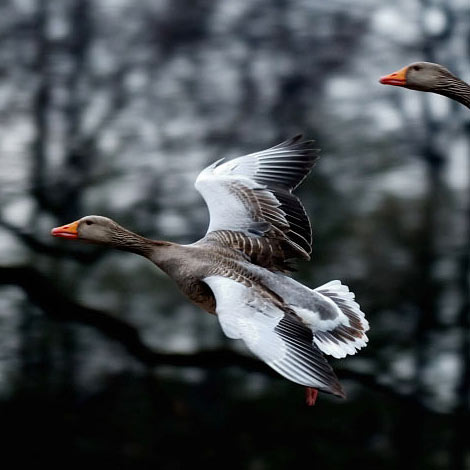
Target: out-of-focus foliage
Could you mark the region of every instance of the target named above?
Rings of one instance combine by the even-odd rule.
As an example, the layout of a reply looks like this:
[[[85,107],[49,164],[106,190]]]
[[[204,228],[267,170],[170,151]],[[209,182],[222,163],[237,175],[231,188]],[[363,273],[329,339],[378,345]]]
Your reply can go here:
[[[173,469],[196,465],[254,469],[282,469],[305,462],[326,468],[463,469],[469,462],[465,423],[469,418],[469,359],[465,344],[470,306],[468,281],[470,164],[468,135],[470,112],[444,97],[380,86],[377,78],[414,60],[438,61],[469,82],[470,9],[466,1],[362,1],[228,0],[11,0],[0,3],[0,409],[4,445],[19,462],[76,467],[91,463],[108,467]],[[345,402],[322,395],[314,409],[304,407],[302,388],[259,370],[243,366],[241,345],[224,338],[215,318],[193,308],[155,267],[137,256],[50,239],[49,228],[91,213],[106,215],[148,237],[190,243],[205,234],[208,212],[192,184],[199,171],[213,160],[263,149],[297,133],[316,139],[323,156],[299,191],[312,220],[315,241],[312,262],[300,264],[296,278],[313,287],[338,277],[351,287],[371,323],[369,347],[356,356],[332,362],[349,395]],[[213,358],[228,349],[239,353],[228,368]]]

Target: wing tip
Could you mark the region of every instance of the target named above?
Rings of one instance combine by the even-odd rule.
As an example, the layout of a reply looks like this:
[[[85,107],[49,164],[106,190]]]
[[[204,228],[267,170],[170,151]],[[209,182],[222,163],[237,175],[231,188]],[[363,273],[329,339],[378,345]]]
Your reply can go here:
[[[331,394],[340,398],[345,399],[347,396],[345,391],[335,374],[334,374],[330,381],[326,384],[322,386],[321,386],[317,388],[323,392]]]
[[[345,391],[339,381],[337,381],[331,386],[331,390],[333,394],[341,398],[346,399],[347,396]]]
[[[316,157],[315,160],[319,158],[318,153],[322,150],[319,148],[313,148],[313,146],[316,141],[313,139],[307,139],[303,140],[304,138],[303,133],[299,133],[291,137],[284,140],[272,148],[279,148],[284,147],[288,148],[293,147],[298,150],[301,149],[298,147],[304,147],[304,150],[307,150],[313,153],[313,156]]]

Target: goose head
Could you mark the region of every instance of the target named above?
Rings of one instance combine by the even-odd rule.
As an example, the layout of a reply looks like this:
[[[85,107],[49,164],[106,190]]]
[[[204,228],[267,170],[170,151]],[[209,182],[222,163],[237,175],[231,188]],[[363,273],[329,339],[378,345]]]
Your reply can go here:
[[[449,79],[455,78],[446,68],[438,64],[427,62],[415,62],[397,71],[379,78],[380,83],[389,85],[400,86],[414,90],[425,91],[435,91],[448,83]]]
[[[51,229],[51,235],[62,238],[83,240],[91,243],[100,244],[111,244],[120,228],[121,228],[117,223],[110,219],[102,216],[90,215],[68,224]]]

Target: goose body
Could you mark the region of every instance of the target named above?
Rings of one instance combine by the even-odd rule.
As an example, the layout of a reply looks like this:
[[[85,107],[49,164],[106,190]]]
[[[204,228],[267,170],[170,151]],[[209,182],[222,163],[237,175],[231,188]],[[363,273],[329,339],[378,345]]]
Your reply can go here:
[[[454,75],[442,65],[428,62],[415,62],[397,71],[379,78],[380,83],[389,85],[398,86],[420,91],[437,93],[455,100],[467,107],[470,108],[470,85]]]
[[[99,216],[89,216],[52,230],[54,236],[79,239],[136,253],[146,257],[173,279],[183,293],[194,303],[209,313],[216,314],[223,331],[228,337],[243,340],[249,350],[287,379],[307,387],[307,403],[314,404],[317,390],[344,397],[344,391],[335,374],[325,358],[325,354],[338,358],[354,353],[367,344],[368,323],[349,289],[339,281],[332,281],[313,290],[288,276],[291,259],[309,259],[312,239],[310,222],[301,202],[292,192],[309,173],[318,157],[310,142],[296,137],[269,149],[225,162],[219,160],[201,172],[194,184],[209,207],[210,219],[208,231],[200,241],[187,245],[146,239],[125,229],[110,219]]]

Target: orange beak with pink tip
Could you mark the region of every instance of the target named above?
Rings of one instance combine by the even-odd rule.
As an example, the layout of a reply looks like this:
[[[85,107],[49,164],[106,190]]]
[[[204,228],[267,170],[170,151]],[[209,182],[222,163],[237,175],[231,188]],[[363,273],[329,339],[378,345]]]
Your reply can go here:
[[[75,221],[75,222],[51,229],[51,235],[58,237],[65,238],[74,239],[78,238],[78,227],[79,221]]]
[[[389,85],[400,86],[406,86],[406,75],[408,67],[409,66],[407,66],[397,71],[384,76],[379,79],[380,83]]]

